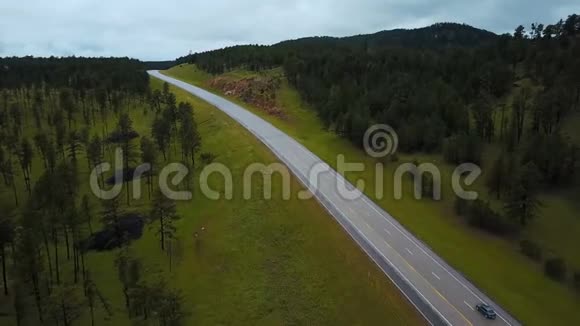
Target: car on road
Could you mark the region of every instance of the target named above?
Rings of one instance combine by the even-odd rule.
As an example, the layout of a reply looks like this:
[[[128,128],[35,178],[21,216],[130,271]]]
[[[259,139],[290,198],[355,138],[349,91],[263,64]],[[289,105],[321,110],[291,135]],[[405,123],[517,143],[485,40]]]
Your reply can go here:
[[[476,310],[482,314],[485,318],[494,320],[497,316],[496,312],[494,311],[492,307],[487,304],[483,303],[476,305]]]

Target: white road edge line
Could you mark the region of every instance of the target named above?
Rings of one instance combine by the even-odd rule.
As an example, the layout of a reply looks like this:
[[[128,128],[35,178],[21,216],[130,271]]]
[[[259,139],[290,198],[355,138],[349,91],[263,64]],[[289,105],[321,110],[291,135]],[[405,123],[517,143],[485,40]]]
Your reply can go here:
[[[377,253],[384,258],[395,271],[407,284],[413,288],[415,292],[421,296],[424,300],[433,310],[439,316],[449,325],[453,325],[445,317],[415,286],[406,276],[402,274],[398,267],[391,262],[375,245],[351,220],[351,219],[340,210],[337,205],[321,192],[318,192],[312,189],[311,185],[304,182],[297,172],[293,170],[291,165],[289,165],[280,155],[279,157],[290,169],[298,179],[301,182],[314,194],[314,196],[320,195],[334,207],[335,211],[339,212],[350,225],[354,228],[357,233],[365,239],[368,245],[372,246]],[[359,244],[360,247],[383,272],[399,290],[424,318],[431,326],[435,326],[432,322],[399,286],[389,274],[375,259],[367,250],[365,247]],[[276,149],[272,148],[269,144],[264,141],[263,142],[277,157],[279,154]],[[233,118],[245,127],[259,139],[263,139],[259,135],[254,133],[252,130],[236,119]],[[320,204],[324,206],[331,216],[332,212],[323,200],[319,200]],[[346,229],[340,219],[336,217],[336,221]],[[383,241],[389,248],[390,246],[384,239]],[[358,243],[357,239],[353,238],[354,241]],[[304,147],[309,154],[310,152]],[[347,231],[349,235],[351,234]]]
[[[434,261],[438,265],[444,270],[451,275],[453,279],[454,279],[470,292],[473,295],[480,300],[484,301],[467,286],[456,277],[446,268],[428,253],[412,239],[406,234],[396,225],[391,221],[382,213],[375,208],[374,203],[371,203],[369,199],[362,193],[362,199],[376,212],[384,218],[387,222],[393,226],[402,234],[416,246],[426,255]],[[405,276],[401,274],[397,267],[379,251],[373,243],[354,225],[347,216],[345,216],[347,221],[355,228],[357,232],[367,240],[367,243],[371,245],[381,256],[387,260],[395,270],[399,272],[399,275],[403,277],[416,291],[418,293],[434,308],[434,306],[424,297],[422,293],[417,290],[414,286]],[[185,87],[180,87],[180,85],[176,85],[175,81],[176,82],[185,86],[191,86],[195,88],[203,91],[210,95],[218,97],[214,94],[196,86],[188,83],[183,82],[177,79],[159,73],[159,75],[164,77],[160,78],[157,76],[153,76],[163,80],[163,79],[167,78],[166,81],[172,81],[174,85],[178,87],[183,89]],[[305,149],[307,154],[316,159],[322,161],[321,159],[317,157],[301,144],[289,136],[293,140],[299,145]],[[344,178],[343,176],[338,174],[334,169],[331,169],[331,173],[337,177]],[[331,201],[323,194],[322,195],[340,212],[337,206]],[[498,314],[503,321],[507,324],[511,326],[511,324],[500,315]],[[219,105],[212,103],[206,99],[202,99],[217,107]],[[448,322],[442,314],[436,309],[435,309],[443,319],[444,319]],[[407,296],[403,291],[401,291],[410,302],[414,305],[414,304]],[[244,126],[254,134],[255,134],[253,130],[244,125]],[[194,96],[198,97],[198,96],[186,90],[189,93]],[[234,119],[239,123],[243,125],[238,119]],[[396,286],[401,290],[395,282],[391,279]],[[390,278],[387,272],[384,273]],[[323,203],[322,203],[325,207],[327,206]],[[431,322],[426,318],[429,323]],[[388,245],[386,241],[384,242]],[[473,310],[471,306],[469,307]],[[226,99],[224,100],[230,101]],[[387,231],[389,234],[391,233]]]
[[[404,232],[396,224],[389,220],[390,214],[386,213],[389,217],[385,216],[385,214],[379,211],[375,206],[376,204],[369,199],[366,195],[358,190],[361,194],[360,198],[364,201],[377,213],[381,216],[398,231],[406,238],[410,241],[416,246],[427,256],[432,260],[446,272],[455,280],[471,293],[474,296],[483,303],[486,302],[482,299],[452,273],[444,266],[438,261],[423,249],[417,242],[412,239]],[[316,159],[321,160],[321,159],[314,155],[310,150],[300,143],[298,141],[294,140],[298,145],[305,149],[307,154],[316,160]],[[331,168],[329,172],[339,179],[343,179],[347,182],[349,182],[348,180]],[[509,326],[513,326],[506,319],[496,312],[496,314]]]
[[[441,280],[441,279],[438,275],[433,272],[432,271],[432,275],[439,280]]]
[[[391,262],[375,245],[372,241],[366,237],[366,235],[358,229],[348,217],[343,215],[346,219],[354,228],[367,242],[371,246],[375,249],[375,251],[387,261],[399,275],[401,277],[422,297],[425,301],[448,325],[453,325],[445,317],[414,285],[398,268],[398,267]],[[401,289],[388,274],[384,269],[383,272],[388,276],[395,285],[425,318],[431,325],[432,323]],[[341,212],[333,201],[332,201],[322,193],[320,193],[335,209],[339,213]],[[321,204],[330,212],[331,210],[327,207],[325,203],[321,201]],[[382,270],[382,267],[375,261],[375,262]],[[370,256],[368,252],[367,253],[371,258],[374,261],[371,254]],[[363,246],[363,251],[367,252],[366,251]]]
[[[431,326],[435,326],[432,322],[414,302],[410,298],[399,286],[386,270],[385,271],[379,262],[377,262],[364,246],[360,246],[363,250],[371,259],[383,272],[407,299],[424,318]],[[369,243],[381,256],[387,260],[387,261],[408,284],[417,292],[438,315],[450,325],[452,325],[433,305],[430,301],[426,299],[422,293],[405,277],[396,266],[379,251],[373,244],[369,242]],[[347,217],[349,224],[353,225],[358,232],[362,236],[368,241],[370,240],[355,227]],[[331,211],[324,202],[320,201],[320,202],[327,210],[330,214]],[[337,207],[329,200],[335,208]],[[342,223],[337,219],[340,225]],[[327,199],[326,196],[322,195]],[[385,244],[387,244],[385,240]]]
[[[440,263],[428,253],[417,243],[406,234],[402,230],[379,211],[374,207],[373,203],[369,203],[370,199],[367,199],[366,196],[362,196],[363,200],[367,202],[373,210],[374,210],[386,220],[390,224],[398,230],[399,232],[416,246],[427,256],[432,260],[445,271],[454,279],[466,289],[481,302],[484,303],[486,302],[482,299],[467,286],[462,282],[452,273],[444,266]],[[507,325],[512,326],[506,319],[496,312],[496,313]]]
[[[473,306],[468,303],[468,302],[464,301],[464,302],[471,310],[475,311],[476,310],[472,307]]]
[[[369,199],[365,194],[359,191],[361,194],[360,198],[361,198],[376,212],[381,216],[390,224],[394,227],[404,236],[416,246],[427,256],[432,260],[446,272],[454,279],[466,289],[481,302],[485,303],[486,302],[482,299],[467,286],[462,282],[445,267],[434,258],[421,247],[417,242],[412,239],[396,225],[386,216],[374,207],[378,204],[376,204]],[[316,160],[324,161],[318,157],[314,155],[311,151],[295,139],[290,137],[293,141],[305,150],[307,155]],[[329,172],[337,177],[335,178],[341,178],[348,182],[348,180],[331,168]],[[512,326],[506,319],[496,312],[497,314],[507,325]]]
[[[448,325],[452,325],[443,315],[414,285],[410,280],[406,278],[394,264],[380,252],[372,242],[354,225],[352,223],[348,217],[341,213],[346,219],[367,242],[371,246],[375,249],[378,254],[382,256],[405,281],[424,299],[427,303]],[[197,97],[199,97],[189,91],[184,87],[191,86],[204,91],[211,95],[217,96],[216,95],[203,89],[159,73],[160,76],[153,76],[156,77],[162,77],[158,79],[173,82],[174,86],[176,86]],[[379,267],[407,299],[423,316],[432,326],[433,324],[406,294],[395,282],[391,277],[373,257],[366,250],[363,245],[362,248]],[[237,122],[241,124],[259,139],[263,138],[259,136],[253,130],[234,117],[232,117]],[[341,210],[331,201],[324,194],[320,193],[324,198],[334,206],[336,211],[341,212]],[[308,149],[289,136],[294,141],[305,149],[307,154],[311,155],[311,157],[316,157]],[[317,192],[311,189],[310,185],[306,185],[302,179],[296,175],[299,180],[309,188],[312,193],[316,195]],[[323,201],[319,201],[327,210],[330,214],[331,211]],[[263,143],[275,153],[277,152],[263,140]],[[218,105],[207,100],[203,99],[204,100],[212,105],[217,107]],[[332,168],[331,170],[333,174],[338,175]],[[322,161],[319,157],[318,160]]]

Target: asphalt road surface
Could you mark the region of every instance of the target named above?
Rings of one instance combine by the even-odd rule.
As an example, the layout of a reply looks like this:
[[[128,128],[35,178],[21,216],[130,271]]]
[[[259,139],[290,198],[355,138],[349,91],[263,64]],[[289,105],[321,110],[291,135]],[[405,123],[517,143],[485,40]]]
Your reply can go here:
[[[200,88],[164,75],[156,71],[149,71],[150,75],[174,85],[206,101],[224,112],[250,131],[268,147],[316,197],[348,233],[384,272],[431,325],[520,325],[520,323],[502,309],[403,227],[390,215],[368,198],[360,193],[357,199],[347,199],[340,195],[336,184],[345,182],[350,190],[355,189],[344,178],[333,170],[318,174],[318,182],[311,182],[310,172],[313,166],[323,164],[322,160],[292,138],[259,117],[239,106],[221,97]],[[496,311],[499,317],[495,320],[487,320],[475,310],[475,305],[483,302],[490,304]]]

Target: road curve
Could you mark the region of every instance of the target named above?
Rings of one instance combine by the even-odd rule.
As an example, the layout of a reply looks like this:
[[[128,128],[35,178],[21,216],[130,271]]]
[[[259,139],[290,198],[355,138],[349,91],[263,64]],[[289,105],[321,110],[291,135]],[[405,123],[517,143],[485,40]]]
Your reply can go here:
[[[162,74],[158,70],[147,71],[152,76],[174,85],[204,100],[227,114],[251,132],[269,148],[315,196],[318,200],[368,255],[384,272],[431,325],[502,325],[515,326],[521,324],[502,309],[403,227],[390,215],[363,194],[354,199],[347,199],[339,194],[337,184],[345,184],[351,190],[358,191],[338,173],[331,169],[318,175],[318,182],[311,182],[310,172],[314,166],[320,166],[323,161],[295,140],[264,120],[236,104],[203,89]],[[499,318],[493,321],[484,319],[474,308],[477,303],[486,302],[495,308]]]

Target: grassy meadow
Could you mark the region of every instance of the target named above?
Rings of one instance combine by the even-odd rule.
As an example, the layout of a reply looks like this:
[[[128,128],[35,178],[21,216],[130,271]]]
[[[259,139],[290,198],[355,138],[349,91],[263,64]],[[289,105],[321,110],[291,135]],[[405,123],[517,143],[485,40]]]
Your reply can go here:
[[[349,173],[346,177],[351,181],[361,179],[366,181],[365,193],[428,245],[517,318],[527,325],[580,325],[580,296],[567,286],[548,279],[544,274],[541,266],[519,253],[518,243],[491,235],[470,227],[464,220],[456,215],[453,208],[454,198],[451,188],[451,176],[454,167],[444,163],[442,156],[417,153],[398,153],[399,162],[387,162],[385,173],[385,197],[379,200],[374,197],[374,166],[377,162],[351,143],[324,128],[314,111],[301,101],[300,97],[284,79],[277,93],[277,102],[286,115],[282,118],[270,115],[264,111],[246,104],[235,98],[229,98],[260,116],[290,135],[332,166],[336,165],[337,154],[344,154],[347,162],[363,162],[367,168],[364,172]],[[580,269],[580,255],[575,251],[580,245],[580,220],[578,214],[578,191],[570,190],[564,195],[557,193],[546,193],[541,196],[543,204],[541,217],[534,221],[524,235],[541,244],[545,249],[566,259],[576,270]],[[442,201],[425,199],[418,201],[413,198],[411,184],[405,184],[403,199],[399,200],[392,198],[393,173],[400,162],[414,161],[434,163],[440,168],[443,182]],[[163,73],[207,89],[211,76],[191,65],[179,65]],[[484,198],[488,197],[485,188],[485,165],[484,174],[473,187]],[[254,75],[248,71],[232,71],[221,76],[233,79]],[[262,72],[269,75],[282,73],[280,69]]]
[[[196,181],[192,200],[178,203],[177,240],[172,247],[173,258],[170,266],[169,256],[161,251],[154,229],[146,226],[143,237],[131,244],[130,250],[143,261],[146,277],[163,277],[171,287],[180,289],[185,299],[185,309],[189,314],[186,325],[379,325],[421,325],[426,323],[394,286],[315,200],[282,200],[280,179],[273,177],[273,200],[261,200],[261,184],[254,178],[252,200],[243,200],[241,183],[244,167],[255,162],[270,163],[276,161],[274,155],[247,131],[217,109],[173,87],[178,101],[187,101],[192,104],[202,140],[201,152],[209,152],[215,155],[215,161],[230,167],[234,178],[234,199],[210,200],[202,195]],[[97,325],[127,325],[131,323],[125,310],[121,285],[114,264],[116,251],[87,254],[87,267],[98,288],[113,308],[111,317],[102,309],[96,309]],[[154,113],[142,109],[143,104],[128,108],[134,129],[142,136],[149,135]],[[0,325],[16,324],[10,314],[12,304],[9,297],[0,296]],[[130,207],[125,206],[125,193],[119,195],[125,209],[148,213],[150,204],[145,189],[143,199],[132,201]],[[82,193],[88,193],[88,170],[82,153],[78,161]],[[6,203],[12,202],[12,191],[0,187],[0,199]],[[216,175],[209,178],[209,184],[219,190],[222,180]],[[32,169],[35,180],[42,165],[37,155]],[[90,325],[90,317],[86,311],[75,324]],[[91,201],[96,221],[101,210],[97,199]],[[168,162],[180,160],[179,153],[170,148]],[[292,179],[292,194],[302,189],[296,179]],[[151,87],[158,90],[162,87],[160,80],[151,79]],[[35,133],[32,123],[28,121],[25,131],[31,136]],[[117,117],[110,116],[108,124],[110,130],[115,124]],[[63,269],[70,274],[71,262],[63,262]],[[19,179],[21,201],[27,197]],[[201,170],[200,165],[193,173],[195,181]],[[34,324],[38,321],[31,317],[26,324]],[[99,132],[101,126],[97,125],[92,132]]]

